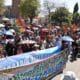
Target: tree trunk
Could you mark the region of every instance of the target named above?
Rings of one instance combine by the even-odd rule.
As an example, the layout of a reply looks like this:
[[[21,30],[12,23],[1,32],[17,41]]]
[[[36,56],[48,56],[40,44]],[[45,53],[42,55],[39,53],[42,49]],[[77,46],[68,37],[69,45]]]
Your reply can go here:
[[[32,24],[33,18],[34,17],[30,16],[30,24]]]

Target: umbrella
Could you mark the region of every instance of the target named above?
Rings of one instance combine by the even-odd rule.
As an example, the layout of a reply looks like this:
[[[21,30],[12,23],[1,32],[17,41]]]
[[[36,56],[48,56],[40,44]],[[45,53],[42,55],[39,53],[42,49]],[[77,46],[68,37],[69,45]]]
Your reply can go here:
[[[3,21],[9,21],[11,19],[7,18],[2,18]]]
[[[22,41],[18,43],[20,44],[35,44],[36,42],[32,40],[22,40]]]
[[[74,42],[74,40],[69,36],[63,36],[61,39],[64,41]]]
[[[6,26],[2,24],[0,24],[0,28],[1,26],[2,28]]]
[[[13,33],[9,31],[4,32],[5,36],[6,34],[6,39],[13,39]]]
[[[14,33],[15,33],[15,30],[14,29],[10,29],[11,32]]]
[[[5,35],[9,35],[13,36],[13,33],[10,31],[5,31],[4,33]]]

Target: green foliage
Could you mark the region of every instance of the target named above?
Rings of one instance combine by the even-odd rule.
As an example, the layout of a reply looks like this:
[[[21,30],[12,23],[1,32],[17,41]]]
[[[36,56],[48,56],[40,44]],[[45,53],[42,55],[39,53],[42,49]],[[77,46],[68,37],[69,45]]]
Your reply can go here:
[[[74,9],[73,14],[78,12],[79,7],[78,9],[78,3],[76,3],[74,7]]]
[[[27,17],[25,16],[29,16],[31,18],[35,17],[37,15],[36,12],[38,9],[39,5],[39,1],[37,0],[22,0],[20,4],[20,9],[22,16]]]
[[[4,10],[4,0],[0,0],[0,15],[2,15]]]
[[[70,21],[70,14],[68,10],[68,9],[65,8],[65,7],[61,7],[57,9],[53,14],[51,18],[52,21],[62,24],[62,22],[64,22],[69,23]]]
[[[73,13],[72,24],[74,23],[77,24],[80,22],[80,17],[79,13],[75,13],[74,15]]]
[[[78,9],[78,3],[76,3],[74,7],[72,20],[72,25],[73,23],[78,24],[80,20],[80,16],[78,12],[79,7]]]

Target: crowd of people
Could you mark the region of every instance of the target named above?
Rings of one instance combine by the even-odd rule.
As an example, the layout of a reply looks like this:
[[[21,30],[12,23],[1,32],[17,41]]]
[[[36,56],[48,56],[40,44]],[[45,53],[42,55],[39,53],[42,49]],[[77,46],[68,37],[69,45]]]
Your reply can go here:
[[[57,45],[60,46],[62,45],[62,50],[66,48],[67,46],[64,45],[67,41],[62,41],[61,37],[62,38],[64,36],[69,36],[73,38],[74,42],[72,42],[72,53],[73,51],[72,58],[74,59],[78,52],[78,45],[77,40],[79,40],[80,36],[76,35],[75,36],[71,34],[69,30],[68,32],[63,31],[62,27],[60,27],[60,26],[56,24],[56,25],[52,23],[51,26],[39,25],[34,24],[28,25],[25,29],[25,31],[20,33],[21,34],[16,34],[18,33],[14,30],[12,30],[11,31],[10,26],[6,25],[5,26],[3,30],[2,29],[2,33],[3,37],[0,39],[1,43],[2,43],[6,44],[4,46],[4,56],[10,56],[22,53],[33,51],[45,49],[57,46]],[[25,40],[25,44],[24,42]],[[26,42],[27,40],[27,44]]]

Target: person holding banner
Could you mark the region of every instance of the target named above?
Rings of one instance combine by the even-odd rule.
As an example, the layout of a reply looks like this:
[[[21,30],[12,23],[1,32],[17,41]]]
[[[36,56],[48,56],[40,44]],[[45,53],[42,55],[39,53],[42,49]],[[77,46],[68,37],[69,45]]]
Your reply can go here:
[[[18,34],[16,34],[14,39],[14,43],[15,47],[14,48],[14,55],[18,54],[17,53],[19,47],[20,48],[20,46],[18,46],[19,41],[20,43],[20,38]],[[20,50],[21,50],[22,49],[20,49]]]
[[[5,49],[8,56],[10,56],[14,55],[14,46],[12,42],[13,41],[9,41],[6,45]]]
[[[68,48],[68,43],[67,42],[63,40],[62,43],[61,51],[62,50],[63,50],[67,48]]]
[[[72,44],[72,54],[71,61],[72,61],[76,60],[78,53],[78,45],[75,40]]]

